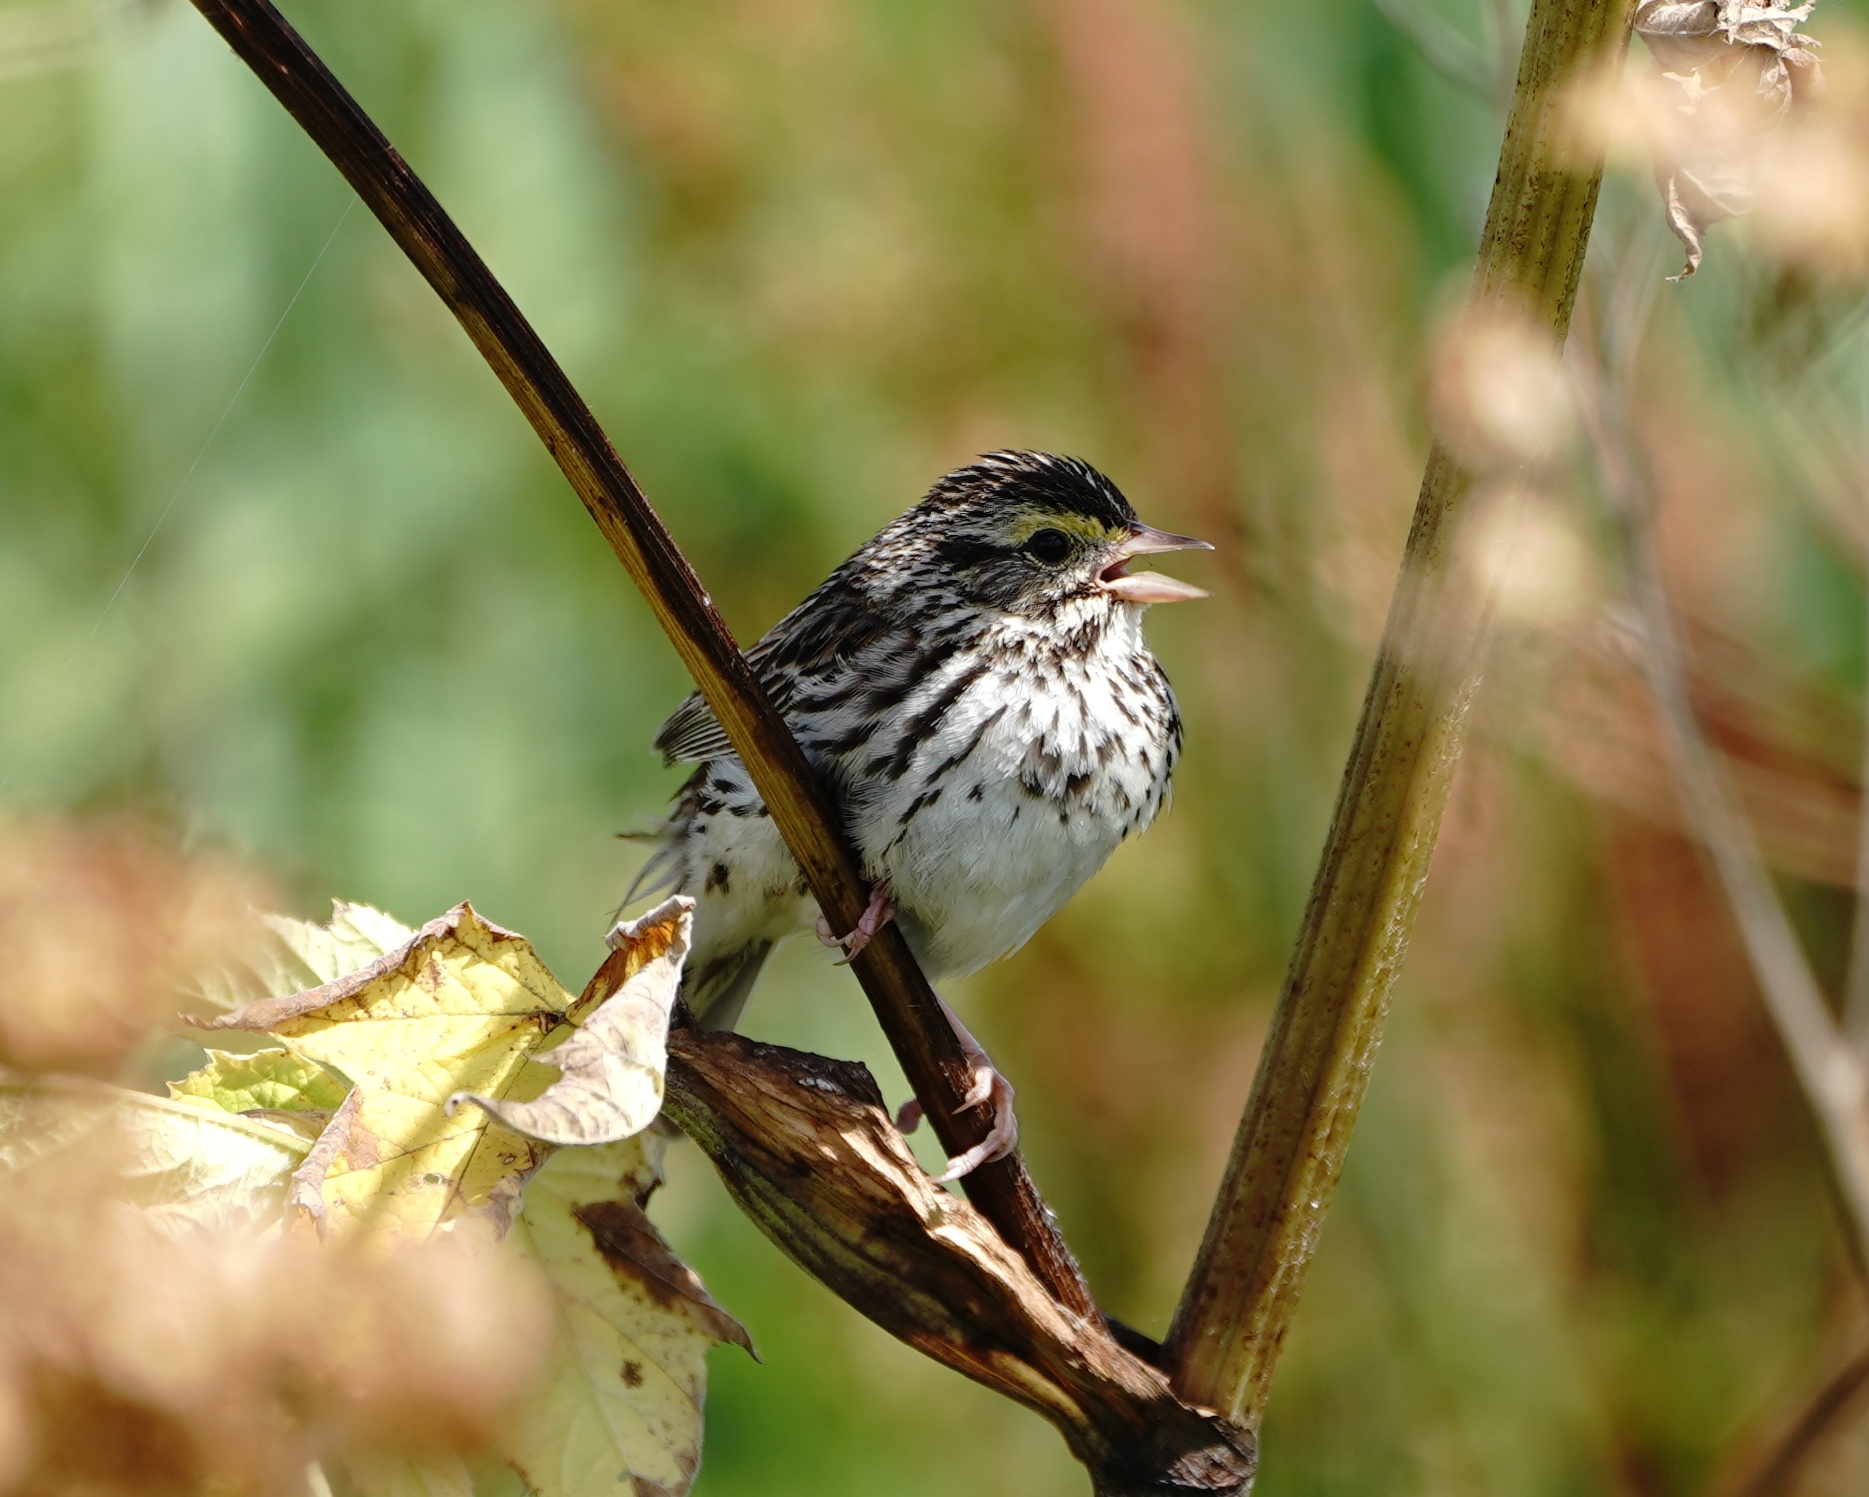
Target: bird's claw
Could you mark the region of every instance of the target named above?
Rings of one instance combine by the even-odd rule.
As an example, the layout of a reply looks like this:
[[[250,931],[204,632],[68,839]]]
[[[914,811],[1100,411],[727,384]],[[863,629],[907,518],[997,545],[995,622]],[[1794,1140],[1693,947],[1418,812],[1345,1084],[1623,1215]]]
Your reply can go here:
[[[981,1166],[1007,1156],[1017,1147],[1018,1128],[1014,1105],[1014,1088],[983,1056],[975,1065],[973,1082],[962,1104],[962,1111],[989,1105],[991,1121],[987,1136],[965,1152],[949,1159],[944,1172],[935,1179],[936,1184],[948,1183],[965,1177]]]
[[[1016,1148],[1018,1133],[1013,1087],[976,1045],[968,1044],[969,1060],[973,1067],[973,1080],[960,1105],[963,1112],[990,1105],[992,1122],[986,1137],[967,1151],[948,1160],[944,1171],[934,1183],[947,1183],[965,1177],[980,1166],[1006,1156]],[[920,1101],[912,1097],[899,1108],[895,1120],[898,1130],[906,1135],[917,1129],[924,1113]]]
[[[817,937],[825,946],[844,952],[843,959],[836,965],[846,965],[864,950],[877,933],[896,915],[896,907],[886,883],[880,881],[872,886],[867,906],[854,929],[840,937],[834,934],[827,918],[820,914],[816,926]]]
[[[961,1104],[960,1111],[970,1111],[998,1098],[996,1112],[1002,1106],[1009,1109],[1014,1095],[1012,1086],[993,1066],[990,1060],[983,1055],[975,1058],[975,1066],[972,1083]]]

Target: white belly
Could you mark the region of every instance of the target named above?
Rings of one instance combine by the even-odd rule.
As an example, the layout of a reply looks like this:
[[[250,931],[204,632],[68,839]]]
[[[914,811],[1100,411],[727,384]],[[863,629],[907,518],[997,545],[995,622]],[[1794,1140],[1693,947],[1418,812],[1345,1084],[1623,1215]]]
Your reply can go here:
[[[1020,947],[1100,868],[1124,836],[1147,825],[1161,801],[1171,765],[1169,745],[1159,736],[1111,741],[1112,694],[1126,688],[1106,672],[1075,673],[1046,692],[1018,692],[1002,681],[986,680],[953,708],[914,753],[911,769],[858,807],[851,829],[870,866],[891,884],[905,934],[922,962],[936,977],[970,973]]]
[[[1028,795],[1013,776],[984,787],[982,797],[951,816],[922,815],[888,857],[886,870],[911,947],[932,975],[939,977],[968,974],[1021,947],[1102,865],[1121,839],[1119,827],[1080,814],[1063,821],[1054,809]]]

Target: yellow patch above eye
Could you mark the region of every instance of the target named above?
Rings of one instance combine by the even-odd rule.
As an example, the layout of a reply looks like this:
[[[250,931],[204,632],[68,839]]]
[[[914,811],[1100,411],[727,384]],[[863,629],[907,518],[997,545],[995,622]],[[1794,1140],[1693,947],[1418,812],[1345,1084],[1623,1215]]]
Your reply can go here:
[[[1006,540],[1016,550],[1040,530],[1057,530],[1093,545],[1104,545],[1115,535],[1108,527],[1091,518],[1074,514],[1060,514],[1035,511],[1021,515],[1012,521],[1006,532]]]

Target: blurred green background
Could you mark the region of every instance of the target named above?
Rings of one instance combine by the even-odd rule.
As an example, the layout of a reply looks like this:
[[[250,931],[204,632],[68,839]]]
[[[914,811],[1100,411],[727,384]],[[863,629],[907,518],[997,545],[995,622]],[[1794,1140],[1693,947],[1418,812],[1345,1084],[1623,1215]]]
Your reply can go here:
[[[950,994],[1017,1085],[1028,1158],[1110,1310],[1159,1335],[1197,1241],[1307,890],[1425,451],[1424,350],[1460,290],[1498,152],[1497,90],[1523,20],[1510,1],[914,0],[295,0],[288,11],[438,192],[582,387],[741,637],[749,641],[941,472],[999,445],[1063,449],[1103,466],[1152,522],[1213,538],[1216,557],[1177,568],[1216,597],[1150,619],[1189,723],[1174,809],[1020,954]],[[270,874],[300,914],[339,894],[419,922],[460,899],[533,936],[566,983],[582,982],[641,851],[611,834],[652,822],[678,780],[646,747],[685,681],[646,609],[468,342],[319,155],[186,4],[71,2],[0,7],[0,810],[144,817],[184,844],[233,850]],[[1719,900],[1681,831],[1645,703],[1605,639],[1620,603],[1583,480],[1553,496],[1536,585],[1508,612],[1392,1025],[1270,1410],[1261,1493],[1683,1494],[1717,1487],[1869,1336],[1810,1130]],[[1864,620],[1860,313],[1848,293],[1772,267],[1721,228],[1702,276],[1662,295],[1642,385],[1672,587],[1696,630],[1698,689],[1826,977],[1839,979],[1849,938]],[[668,1235],[756,1336],[764,1363],[717,1351],[700,1494],[1075,1494],[1084,1481],[1047,1425],[906,1352],[792,1268],[732,1209],[693,1149],[679,1149],[656,1211]],[[905,1091],[853,983],[814,948],[779,959],[748,1014],[752,1034],[871,1062],[892,1099]],[[1673,268],[1639,172],[1608,186],[1585,299],[1629,257]],[[1802,1491],[1869,1491],[1869,1440],[1846,1433],[1818,1453]]]

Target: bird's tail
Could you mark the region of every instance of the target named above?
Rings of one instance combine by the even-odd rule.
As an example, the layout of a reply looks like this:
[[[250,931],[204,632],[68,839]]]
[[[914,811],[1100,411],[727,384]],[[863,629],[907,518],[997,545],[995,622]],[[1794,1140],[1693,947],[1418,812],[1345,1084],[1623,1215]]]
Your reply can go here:
[[[770,940],[758,940],[687,967],[682,980],[681,995],[705,1029],[729,1030],[735,1027],[748,996],[773,946]]]
[[[659,844],[638,872],[612,916],[612,920],[619,918],[621,911],[642,897],[676,889],[681,883],[683,872],[680,845],[667,823],[652,828],[634,829],[614,834],[621,840]]]

